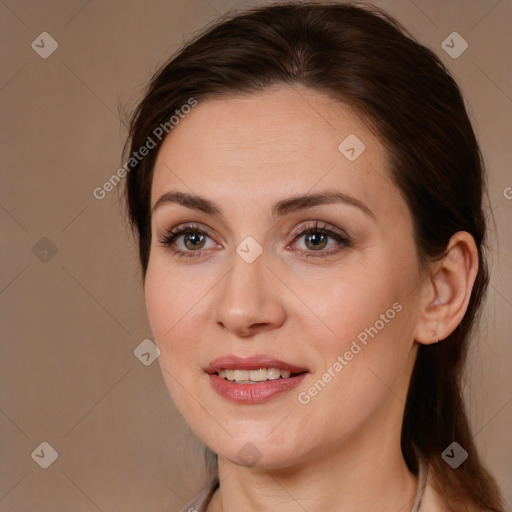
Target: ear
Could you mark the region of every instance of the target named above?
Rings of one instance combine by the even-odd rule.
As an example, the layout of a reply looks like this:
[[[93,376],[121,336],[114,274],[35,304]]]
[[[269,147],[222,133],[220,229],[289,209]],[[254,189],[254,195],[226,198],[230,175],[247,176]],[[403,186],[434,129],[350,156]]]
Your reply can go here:
[[[423,344],[435,343],[449,336],[461,322],[467,309],[478,270],[478,251],[473,237],[467,232],[460,231],[454,234],[450,239],[442,259],[432,264],[430,274],[424,285],[424,290],[420,315],[415,334],[415,340]]]

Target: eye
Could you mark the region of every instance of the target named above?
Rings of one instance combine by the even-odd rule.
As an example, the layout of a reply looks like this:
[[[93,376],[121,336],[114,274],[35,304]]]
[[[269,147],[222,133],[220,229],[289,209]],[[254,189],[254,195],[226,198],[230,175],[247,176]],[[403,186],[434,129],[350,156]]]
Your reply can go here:
[[[199,226],[192,224],[178,227],[167,231],[158,241],[166,248],[172,250],[173,254],[179,257],[196,257],[200,256],[205,248],[205,239],[210,237]],[[178,245],[178,239],[183,237],[182,243],[185,248],[174,249],[174,245]]]
[[[306,249],[298,249],[298,252],[307,257],[326,257],[334,254],[351,245],[351,240],[346,234],[328,225],[318,221],[313,222],[302,226],[297,230],[293,232],[294,242],[303,237]],[[173,254],[179,257],[197,257],[201,256],[204,250],[209,248],[204,246],[207,238],[212,239],[208,234],[197,225],[193,224],[187,224],[167,231],[159,240],[159,243],[166,248],[172,250]],[[327,245],[330,238],[335,241],[335,247],[328,250],[324,250]],[[182,247],[175,248],[182,237]]]
[[[351,240],[346,234],[324,223],[315,220],[314,222],[300,227],[293,235],[295,240],[303,238],[306,249],[299,249],[299,252],[306,257],[325,257],[337,253],[347,247],[351,247]],[[328,243],[329,238],[335,241],[335,247],[327,250],[324,250]]]

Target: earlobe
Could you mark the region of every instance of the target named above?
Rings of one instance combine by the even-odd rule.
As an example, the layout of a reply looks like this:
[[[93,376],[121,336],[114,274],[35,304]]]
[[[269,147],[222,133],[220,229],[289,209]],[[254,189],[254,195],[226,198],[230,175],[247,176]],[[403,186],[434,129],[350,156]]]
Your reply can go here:
[[[425,344],[431,344],[444,339],[452,333],[462,320],[467,309],[478,270],[478,252],[473,238],[468,232],[457,232],[450,239],[442,259],[432,264],[431,273],[425,284],[428,288],[424,295],[425,299],[415,335],[416,341]]]

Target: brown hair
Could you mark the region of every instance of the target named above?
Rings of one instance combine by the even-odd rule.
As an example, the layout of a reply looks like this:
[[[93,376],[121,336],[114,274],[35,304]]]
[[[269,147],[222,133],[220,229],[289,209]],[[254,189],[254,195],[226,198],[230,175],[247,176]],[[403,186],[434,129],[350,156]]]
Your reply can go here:
[[[170,116],[193,98],[199,100],[215,95],[249,94],[267,89],[276,84],[300,84],[325,93],[354,108],[375,132],[387,150],[392,178],[408,204],[413,219],[418,257],[422,265],[442,256],[450,238],[456,231],[467,231],[474,237],[478,250],[480,265],[467,311],[462,321],[450,336],[438,344],[420,345],[410,383],[401,432],[401,446],[405,461],[414,474],[419,473],[414,449],[432,465],[436,476],[435,486],[452,511],[463,505],[496,512],[504,512],[502,499],[495,481],[482,464],[472,437],[461,391],[461,381],[470,335],[488,284],[488,272],[484,252],[486,227],[482,204],[485,187],[484,167],[478,144],[457,85],[436,55],[420,44],[395,20],[379,8],[359,3],[302,3],[294,2],[255,8],[236,15],[226,15],[192,39],[152,77],[148,90],[132,116],[127,144],[132,155],[153,138],[156,146],[141,160],[132,160],[126,180],[126,202],[131,226],[138,237],[140,262],[144,279],[147,270],[151,240],[151,187],[154,164],[162,139],[154,136],[155,128],[169,121]],[[440,455],[454,441],[458,442],[470,455],[459,468],[453,470]]]

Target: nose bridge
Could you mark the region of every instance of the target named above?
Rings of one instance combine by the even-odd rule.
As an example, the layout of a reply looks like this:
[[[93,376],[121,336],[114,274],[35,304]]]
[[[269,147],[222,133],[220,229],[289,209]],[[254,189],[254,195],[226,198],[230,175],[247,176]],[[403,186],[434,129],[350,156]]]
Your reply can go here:
[[[233,255],[232,268],[227,277],[225,286],[223,290],[223,299],[226,299],[227,303],[232,303],[232,306],[240,308],[245,307],[248,311],[257,306],[264,299],[265,291],[265,284],[269,277],[264,274],[269,272],[265,266],[266,260],[261,253],[254,261],[246,260],[238,252]],[[244,249],[242,243],[240,248]]]
[[[231,271],[227,273],[217,305],[217,322],[221,323],[226,329],[242,334],[246,334],[257,325],[267,327],[278,323],[281,319],[283,312],[275,286],[272,282],[275,278],[272,273],[267,267],[268,260],[262,251],[254,260],[246,257],[253,249],[250,241],[246,243],[242,242],[233,256]]]

